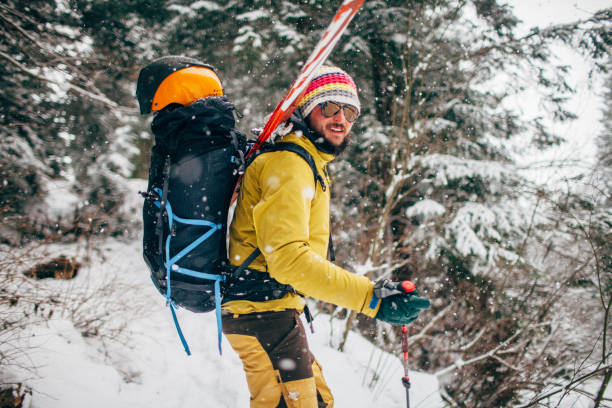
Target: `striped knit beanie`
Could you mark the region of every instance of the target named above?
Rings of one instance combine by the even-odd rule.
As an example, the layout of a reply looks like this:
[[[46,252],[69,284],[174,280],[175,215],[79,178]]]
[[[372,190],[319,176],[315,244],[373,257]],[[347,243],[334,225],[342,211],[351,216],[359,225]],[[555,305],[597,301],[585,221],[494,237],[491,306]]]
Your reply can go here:
[[[306,118],[317,105],[327,101],[353,105],[360,113],[360,104],[357,91],[357,87],[352,79],[346,72],[335,66],[321,66],[316,72],[312,80],[308,86],[304,94],[298,103],[297,107],[303,118]]]

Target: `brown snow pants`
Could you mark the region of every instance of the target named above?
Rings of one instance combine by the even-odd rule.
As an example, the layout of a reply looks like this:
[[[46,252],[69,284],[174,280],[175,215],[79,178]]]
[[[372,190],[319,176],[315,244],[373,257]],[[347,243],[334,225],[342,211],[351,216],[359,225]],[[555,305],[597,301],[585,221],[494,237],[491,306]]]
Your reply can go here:
[[[280,312],[270,312],[223,316],[223,331],[227,339],[242,361],[251,397],[250,408],[333,408],[332,394],[323,377],[321,368],[309,349],[305,331],[301,320],[296,310],[288,310]]]

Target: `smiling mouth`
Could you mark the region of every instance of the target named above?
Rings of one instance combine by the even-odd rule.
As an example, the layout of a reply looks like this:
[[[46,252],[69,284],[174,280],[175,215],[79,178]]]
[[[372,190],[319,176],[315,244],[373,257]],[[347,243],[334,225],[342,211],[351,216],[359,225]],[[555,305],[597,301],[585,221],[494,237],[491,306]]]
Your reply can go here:
[[[331,125],[327,128],[331,131],[334,132],[344,132],[345,130],[345,126],[341,125]]]

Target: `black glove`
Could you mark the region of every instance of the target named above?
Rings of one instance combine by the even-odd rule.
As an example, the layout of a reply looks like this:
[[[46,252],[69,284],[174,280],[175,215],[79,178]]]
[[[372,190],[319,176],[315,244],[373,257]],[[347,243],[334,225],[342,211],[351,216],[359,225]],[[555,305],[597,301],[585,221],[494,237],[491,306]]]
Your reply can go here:
[[[374,288],[374,295],[381,299],[381,304],[378,312],[376,318],[389,323],[397,325],[402,325],[410,323],[417,319],[420,311],[430,307],[430,302],[427,298],[418,297],[418,293],[415,289],[415,284],[409,281],[394,282],[387,279],[376,282]]]

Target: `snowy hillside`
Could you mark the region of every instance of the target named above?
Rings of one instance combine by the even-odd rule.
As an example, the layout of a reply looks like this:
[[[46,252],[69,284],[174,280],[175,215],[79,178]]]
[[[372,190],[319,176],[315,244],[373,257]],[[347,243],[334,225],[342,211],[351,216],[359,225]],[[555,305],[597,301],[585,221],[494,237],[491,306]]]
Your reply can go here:
[[[32,408],[121,407],[222,407],[233,408],[248,407],[249,394],[239,359],[224,339],[223,356],[217,355],[216,324],[213,313],[197,315],[181,310],[179,319],[193,355],[187,357],[181,346],[169,311],[149,280],[148,273],[140,255],[140,240],[128,243],[111,240],[96,248],[85,248],[77,245],[37,248],[51,258],[62,254],[79,257],[90,256],[90,265],[84,266],[73,280],[48,279],[37,281],[37,289],[57,293],[59,307],[47,306],[29,316],[29,325],[8,341],[2,341],[0,345],[4,353],[20,350],[12,364],[2,369],[3,382],[24,383],[31,391],[23,406]],[[309,334],[309,340],[335,396],[337,407],[367,408],[405,407],[405,392],[400,380],[404,372],[399,357],[381,352],[357,334],[351,334],[344,353],[339,352],[329,345],[336,342],[330,333],[342,333],[341,322],[330,323],[328,316],[319,314],[314,320],[315,334]],[[425,374],[412,372],[411,407],[436,407],[442,405],[435,377]],[[140,202],[135,191],[143,188],[141,180],[133,183],[132,206]],[[81,334],[88,325],[97,327],[97,333]],[[69,303],[78,307],[64,307]],[[14,306],[9,312],[16,313]]]

